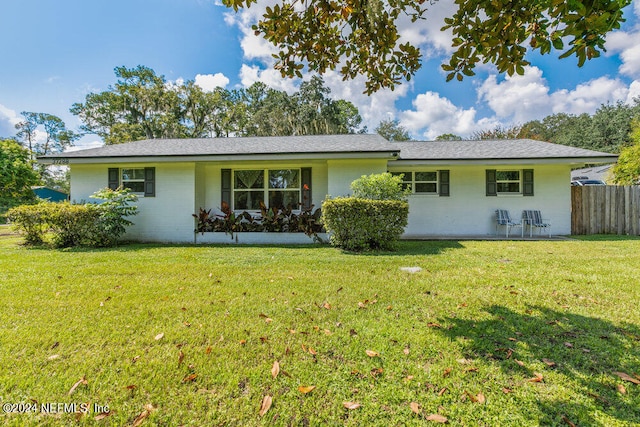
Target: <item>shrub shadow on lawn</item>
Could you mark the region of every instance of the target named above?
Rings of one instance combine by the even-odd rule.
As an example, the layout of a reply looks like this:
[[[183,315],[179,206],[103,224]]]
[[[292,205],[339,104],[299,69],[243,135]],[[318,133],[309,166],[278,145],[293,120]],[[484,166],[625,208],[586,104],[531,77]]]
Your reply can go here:
[[[500,305],[495,305],[484,309],[491,317],[484,320],[464,319],[453,317],[441,319],[444,324],[451,326],[440,331],[448,337],[461,343],[467,359],[480,359],[489,364],[495,364],[510,377],[514,388],[530,385],[559,388],[567,386],[580,397],[568,395],[566,399],[545,399],[546,393],[542,390],[538,393],[539,425],[566,425],[569,421],[581,426],[605,425],[595,418],[594,412],[600,411],[626,425],[640,423],[640,402],[639,385],[624,381],[614,373],[640,374],[640,330],[636,325],[628,324],[617,326],[605,320],[539,306],[529,306],[522,314]],[[544,378],[540,383],[530,380],[536,377],[536,373],[541,373]],[[627,389],[624,395],[616,388],[621,384]]]
[[[341,252],[347,255],[372,256],[400,256],[423,255],[436,255],[452,249],[461,249],[465,247],[458,241],[451,241],[444,240],[440,241],[401,241],[398,245],[397,249],[393,251],[365,251],[361,252],[343,251]]]

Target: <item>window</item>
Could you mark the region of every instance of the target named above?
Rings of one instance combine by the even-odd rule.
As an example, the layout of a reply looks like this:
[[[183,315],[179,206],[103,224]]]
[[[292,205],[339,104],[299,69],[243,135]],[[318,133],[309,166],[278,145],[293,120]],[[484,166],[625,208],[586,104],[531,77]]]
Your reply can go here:
[[[145,197],[155,197],[155,167],[147,167],[145,168],[108,168],[108,187],[113,190],[120,188],[118,187],[128,188],[133,192],[142,195]]]
[[[509,195],[534,196],[534,169],[524,169],[522,170],[486,170],[486,196]]]
[[[520,194],[521,183],[520,178],[521,175],[519,170],[512,170],[508,171],[504,170],[502,171],[496,171],[496,189],[498,194],[510,194]]]
[[[121,171],[121,184],[123,188],[129,188],[132,192],[137,193],[144,193],[145,172],[143,168],[131,168],[125,169],[124,167]]]
[[[270,207],[275,207],[279,208],[288,207],[295,209],[299,209],[301,188],[300,183],[300,169],[278,169],[268,170],[259,169],[255,170],[236,170],[233,174],[233,210],[259,210],[261,201]]]
[[[437,194],[441,196],[448,196],[449,184],[449,171],[406,171],[404,172],[391,172],[392,175],[396,176],[403,175],[403,188],[410,188],[414,194]]]

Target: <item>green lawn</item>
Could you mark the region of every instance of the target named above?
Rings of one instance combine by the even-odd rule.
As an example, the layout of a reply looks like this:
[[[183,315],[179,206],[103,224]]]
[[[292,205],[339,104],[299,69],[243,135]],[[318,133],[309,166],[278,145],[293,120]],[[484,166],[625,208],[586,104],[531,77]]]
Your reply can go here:
[[[29,413],[0,415],[1,425],[132,425],[140,415],[142,425],[296,425],[402,426],[431,424],[425,420],[435,413],[447,418],[450,425],[481,426],[525,426],[548,425],[617,426],[640,425],[640,386],[629,380],[640,380],[640,239],[603,237],[578,241],[402,242],[399,252],[355,255],[327,247],[212,247],[135,245],[103,250],[56,250],[27,248],[4,228],[0,228],[0,403],[76,403],[108,405],[110,416],[91,411],[85,415]],[[271,396],[272,404],[263,416],[259,414],[264,397]],[[401,271],[400,267],[421,267],[417,274]],[[276,360],[281,368],[275,379],[271,371]]]

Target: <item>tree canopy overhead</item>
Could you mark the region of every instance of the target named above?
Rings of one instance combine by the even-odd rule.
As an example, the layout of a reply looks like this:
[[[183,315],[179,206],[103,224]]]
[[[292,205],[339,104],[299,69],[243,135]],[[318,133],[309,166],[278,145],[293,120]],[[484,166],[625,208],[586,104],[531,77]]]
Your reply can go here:
[[[305,65],[311,70],[321,73],[341,67],[340,72],[346,81],[362,74],[367,78],[366,93],[370,94],[382,88],[393,88],[403,80],[410,80],[420,67],[422,54],[418,46],[401,40],[398,22],[402,16],[408,16],[414,24],[428,15],[427,9],[438,0],[278,0],[274,7],[267,7],[262,19],[253,26],[254,31],[276,46],[278,50],[275,67],[286,77],[300,76]],[[457,8],[453,16],[446,18],[443,30],[451,30],[454,37],[451,45],[455,50],[447,63],[442,66],[447,73],[447,80],[475,75],[473,70],[479,62],[495,64],[499,72],[524,74],[524,66],[531,64],[525,57],[528,51],[535,50],[546,55],[554,50],[560,52],[560,58],[575,56],[580,67],[588,59],[597,58],[605,48],[605,36],[624,22],[622,11],[632,0],[515,0],[454,0]],[[237,11],[251,6],[258,0],[222,0],[225,5]]]

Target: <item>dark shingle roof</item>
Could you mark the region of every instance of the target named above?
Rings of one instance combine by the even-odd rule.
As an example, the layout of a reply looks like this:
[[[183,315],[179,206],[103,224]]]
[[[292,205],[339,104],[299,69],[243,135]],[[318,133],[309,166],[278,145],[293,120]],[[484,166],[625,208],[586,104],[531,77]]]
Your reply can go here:
[[[269,137],[208,138],[190,139],[152,139],[63,153],[40,157],[42,160],[59,158],[74,159],[112,158],[158,157],[193,157],[259,155],[297,155],[355,153],[385,153],[391,156],[398,154],[398,161],[469,161],[535,159],[578,159],[583,160],[594,159],[594,163],[604,161],[615,161],[617,155],[527,139],[512,140],[454,141],[427,141],[389,142],[379,135],[363,134],[350,134],[348,135],[329,135]]]
[[[364,134],[350,134],[348,135],[321,135],[277,137],[200,138],[196,139],[160,139],[144,140],[52,155],[42,158],[59,158],[136,157],[169,156],[214,156],[275,154],[338,153],[397,152],[399,148],[378,135]]]
[[[430,141],[426,142],[416,141],[395,143],[400,149],[399,160],[452,160],[531,159],[576,158],[609,157],[614,161],[617,155],[539,141],[528,139],[519,139],[517,140],[492,140],[472,141],[468,140],[456,141]]]

